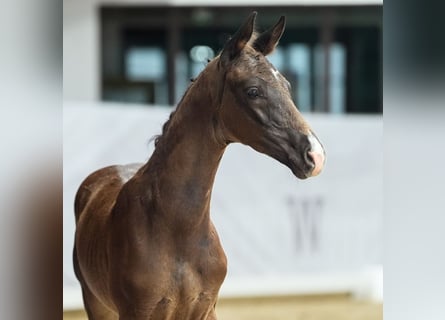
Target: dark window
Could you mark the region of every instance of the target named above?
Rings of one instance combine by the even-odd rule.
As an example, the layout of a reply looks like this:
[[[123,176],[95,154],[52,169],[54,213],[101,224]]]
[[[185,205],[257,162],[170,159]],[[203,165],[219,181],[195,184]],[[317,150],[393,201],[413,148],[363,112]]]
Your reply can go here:
[[[146,104],[172,105],[178,102],[190,82],[205,66],[207,60],[217,55],[230,35],[234,33],[251,9],[244,7],[181,8],[175,7],[131,7],[127,8],[106,6],[101,8],[102,50],[102,99],[108,101],[134,102]],[[382,56],[381,52],[382,24],[382,6],[343,6],[338,7],[278,7],[256,8],[260,13],[259,23],[260,31],[273,25],[281,14],[285,13],[287,18],[286,30],[275,52],[269,58],[291,83],[293,99],[302,112],[361,113],[382,113]]]

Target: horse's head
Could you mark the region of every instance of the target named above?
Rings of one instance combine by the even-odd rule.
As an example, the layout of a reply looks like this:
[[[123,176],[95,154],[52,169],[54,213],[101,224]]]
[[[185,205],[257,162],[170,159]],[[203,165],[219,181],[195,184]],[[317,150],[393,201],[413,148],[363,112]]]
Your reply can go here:
[[[292,100],[289,88],[290,84],[265,57],[273,51],[284,30],[285,24],[285,17],[281,17],[277,24],[269,30],[257,36],[253,34],[256,12],[253,12],[246,21],[224,47],[219,57],[218,65],[224,76],[224,82],[219,113],[219,119],[224,137],[229,142],[239,142],[250,146],[256,150],[272,157],[289,167],[296,176],[301,179],[318,175],[324,166],[325,158],[325,152],[320,142],[300,113]]]

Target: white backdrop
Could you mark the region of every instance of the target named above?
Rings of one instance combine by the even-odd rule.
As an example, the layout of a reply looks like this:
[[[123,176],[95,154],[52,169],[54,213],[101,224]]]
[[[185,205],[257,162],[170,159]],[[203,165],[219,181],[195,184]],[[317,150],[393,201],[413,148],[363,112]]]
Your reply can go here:
[[[347,290],[362,296],[381,299],[382,227],[382,118],[378,116],[339,116],[306,114],[306,118],[324,145],[327,152],[327,162],[324,172],[318,177],[302,181],[295,178],[289,169],[272,159],[242,145],[230,145],[222,160],[216,179],[211,204],[212,216],[228,258],[229,270],[221,295],[328,292]],[[67,102],[64,106],[64,308],[75,308],[81,306],[79,286],[73,272],[71,259],[74,229],[73,200],[77,187],[90,172],[107,165],[146,161],[153,150],[150,138],[158,133],[172,109],[162,107],[147,107],[112,104],[86,104]]]

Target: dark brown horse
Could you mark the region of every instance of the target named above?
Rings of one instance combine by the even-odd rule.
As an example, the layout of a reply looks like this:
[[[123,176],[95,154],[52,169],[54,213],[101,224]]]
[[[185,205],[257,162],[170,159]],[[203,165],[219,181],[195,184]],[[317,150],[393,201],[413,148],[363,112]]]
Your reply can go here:
[[[155,150],[150,160],[144,165],[112,166],[93,172],[81,185],[74,200],[77,225],[74,253],[75,272],[82,286],[85,307],[90,319],[216,319],[215,308],[219,290],[226,274],[226,258],[209,215],[210,199],[216,171],[226,147],[233,142],[240,142],[272,157],[289,167],[300,180],[317,175],[323,167],[325,156],[322,146],[291,100],[288,82],[265,58],[275,47],[284,30],[285,20],[283,16],[274,27],[258,36],[254,32],[255,11],[227,43],[219,56],[212,60],[189,88],[163,128],[162,135],[157,138]]]

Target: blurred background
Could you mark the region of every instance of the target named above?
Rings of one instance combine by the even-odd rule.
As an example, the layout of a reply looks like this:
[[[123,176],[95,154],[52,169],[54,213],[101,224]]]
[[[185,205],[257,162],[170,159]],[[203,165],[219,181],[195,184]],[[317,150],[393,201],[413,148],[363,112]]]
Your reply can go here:
[[[374,0],[254,1],[217,1],[185,0],[164,1],[122,0],[64,0],[63,21],[64,179],[63,183],[64,319],[84,319],[80,288],[73,273],[71,260],[74,232],[73,200],[77,187],[90,172],[109,164],[147,161],[154,148],[149,138],[157,134],[190,82],[219,51],[251,11],[258,10],[257,29],[262,31],[270,27],[284,14],[288,20],[286,30],[275,52],[268,58],[291,83],[293,99],[327,149],[326,169],[319,177],[303,181],[297,180],[289,170],[275,161],[244,146],[232,144],[226,151],[216,178],[212,200],[212,216],[228,258],[229,268],[217,308],[220,319],[382,319],[382,147],[382,24],[383,2]]]
[[[291,82],[295,99],[301,111],[339,113],[382,113],[382,7],[380,1],[279,1],[273,6],[266,1],[233,1],[237,6],[229,6],[227,1],[111,1],[84,1],[64,1],[64,98],[71,100],[85,100],[166,105],[173,105],[179,101],[188,84],[205,66],[207,59],[216,56],[229,37],[252,10],[257,9],[260,14],[258,21],[260,31],[273,25],[282,14],[287,16],[287,25],[279,46],[270,60]],[[211,6],[196,6],[201,2]]]

